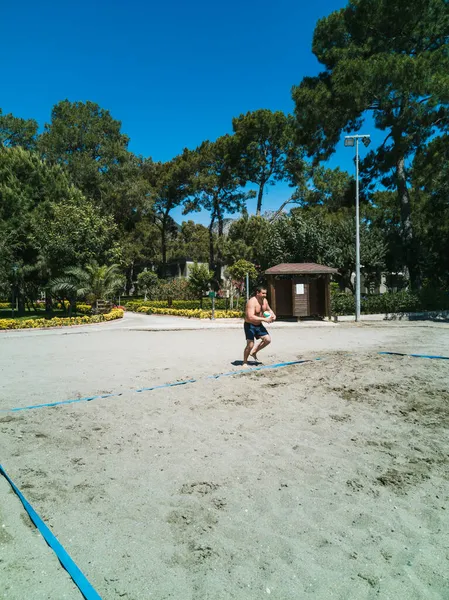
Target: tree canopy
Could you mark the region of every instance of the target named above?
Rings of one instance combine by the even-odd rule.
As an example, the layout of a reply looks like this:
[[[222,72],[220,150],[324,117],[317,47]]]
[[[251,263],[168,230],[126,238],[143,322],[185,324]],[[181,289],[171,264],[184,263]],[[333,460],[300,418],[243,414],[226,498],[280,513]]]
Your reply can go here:
[[[401,220],[401,240],[405,249],[406,263],[413,284],[418,283],[417,249],[414,237],[409,187],[410,182],[409,159],[432,137],[445,131],[448,127],[449,87],[448,70],[449,14],[446,0],[350,0],[347,6],[320,20],[314,32],[313,51],[324,69],[318,76],[305,78],[293,89],[298,139],[316,160],[325,159],[333,152],[342,132],[359,131],[364,124],[367,114],[371,113],[377,129],[385,132],[383,143],[366,158],[365,165],[371,178],[378,177],[383,185],[397,191]]]

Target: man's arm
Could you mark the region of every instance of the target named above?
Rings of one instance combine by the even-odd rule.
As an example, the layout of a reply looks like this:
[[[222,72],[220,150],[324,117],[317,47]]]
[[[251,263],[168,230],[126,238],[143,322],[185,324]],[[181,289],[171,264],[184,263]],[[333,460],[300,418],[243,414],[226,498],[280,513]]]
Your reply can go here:
[[[263,309],[266,310],[270,312],[272,316],[271,320],[274,321],[276,320],[276,316],[274,312],[271,308],[267,300],[266,303],[266,308]]]

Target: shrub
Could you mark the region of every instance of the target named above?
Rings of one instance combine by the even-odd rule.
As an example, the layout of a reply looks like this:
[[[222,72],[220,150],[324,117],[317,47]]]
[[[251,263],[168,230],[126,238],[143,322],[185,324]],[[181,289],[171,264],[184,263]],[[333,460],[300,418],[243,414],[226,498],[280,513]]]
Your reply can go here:
[[[364,314],[384,314],[433,311],[445,310],[449,310],[449,293],[445,291],[439,290],[423,289],[415,292],[404,290],[398,292],[372,295],[362,296],[361,301],[361,312]],[[331,312],[335,315],[351,315],[355,313],[355,296],[351,293],[344,293],[332,291],[331,296]]]
[[[136,310],[137,312],[147,314],[155,314],[179,316],[191,318],[210,319],[212,315],[212,310],[196,309],[188,309],[164,308],[159,308],[142,306]],[[235,311],[215,310],[215,318],[219,319],[226,318],[239,318],[243,317],[243,313],[239,311]]]
[[[33,328],[38,328],[57,327],[79,325],[97,323],[118,319],[123,317],[123,310],[114,309],[109,313],[99,315],[89,316],[70,317],[62,318],[57,317],[50,319],[30,319],[26,320],[12,319],[0,319],[0,330],[22,329]]]
[[[126,303],[126,309],[133,311],[137,311],[139,307],[158,308],[168,308],[168,302],[163,300],[157,301],[131,300]],[[172,304],[172,308],[181,309],[188,309],[192,310],[201,308],[199,300],[173,300]],[[229,305],[229,302],[222,298],[216,299],[215,300],[215,309],[220,310],[226,310]],[[207,309],[211,310],[212,306],[212,300],[209,298],[203,298],[203,309]]]
[[[0,302],[0,310],[12,309],[11,308],[11,303],[7,302]]]

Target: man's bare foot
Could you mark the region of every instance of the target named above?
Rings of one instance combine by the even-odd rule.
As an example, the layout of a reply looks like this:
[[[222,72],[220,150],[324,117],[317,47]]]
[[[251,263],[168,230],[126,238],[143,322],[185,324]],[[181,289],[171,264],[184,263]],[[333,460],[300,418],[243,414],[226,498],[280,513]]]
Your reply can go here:
[[[242,367],[247,368],[251,367],[249,366],[247,362],[243,362],[242,365]]]
[[[254,359],[257,362],[259,362],[257,357],[257,353],[250,353],[250,357]]]

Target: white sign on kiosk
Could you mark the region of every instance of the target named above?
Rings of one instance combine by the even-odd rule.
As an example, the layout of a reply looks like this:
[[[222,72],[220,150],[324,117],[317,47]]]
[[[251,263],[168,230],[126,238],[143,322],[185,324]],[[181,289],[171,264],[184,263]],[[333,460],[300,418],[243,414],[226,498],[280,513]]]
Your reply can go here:
[[[296,284],[296,294],[299,295],[304,294],[304,284]]]

